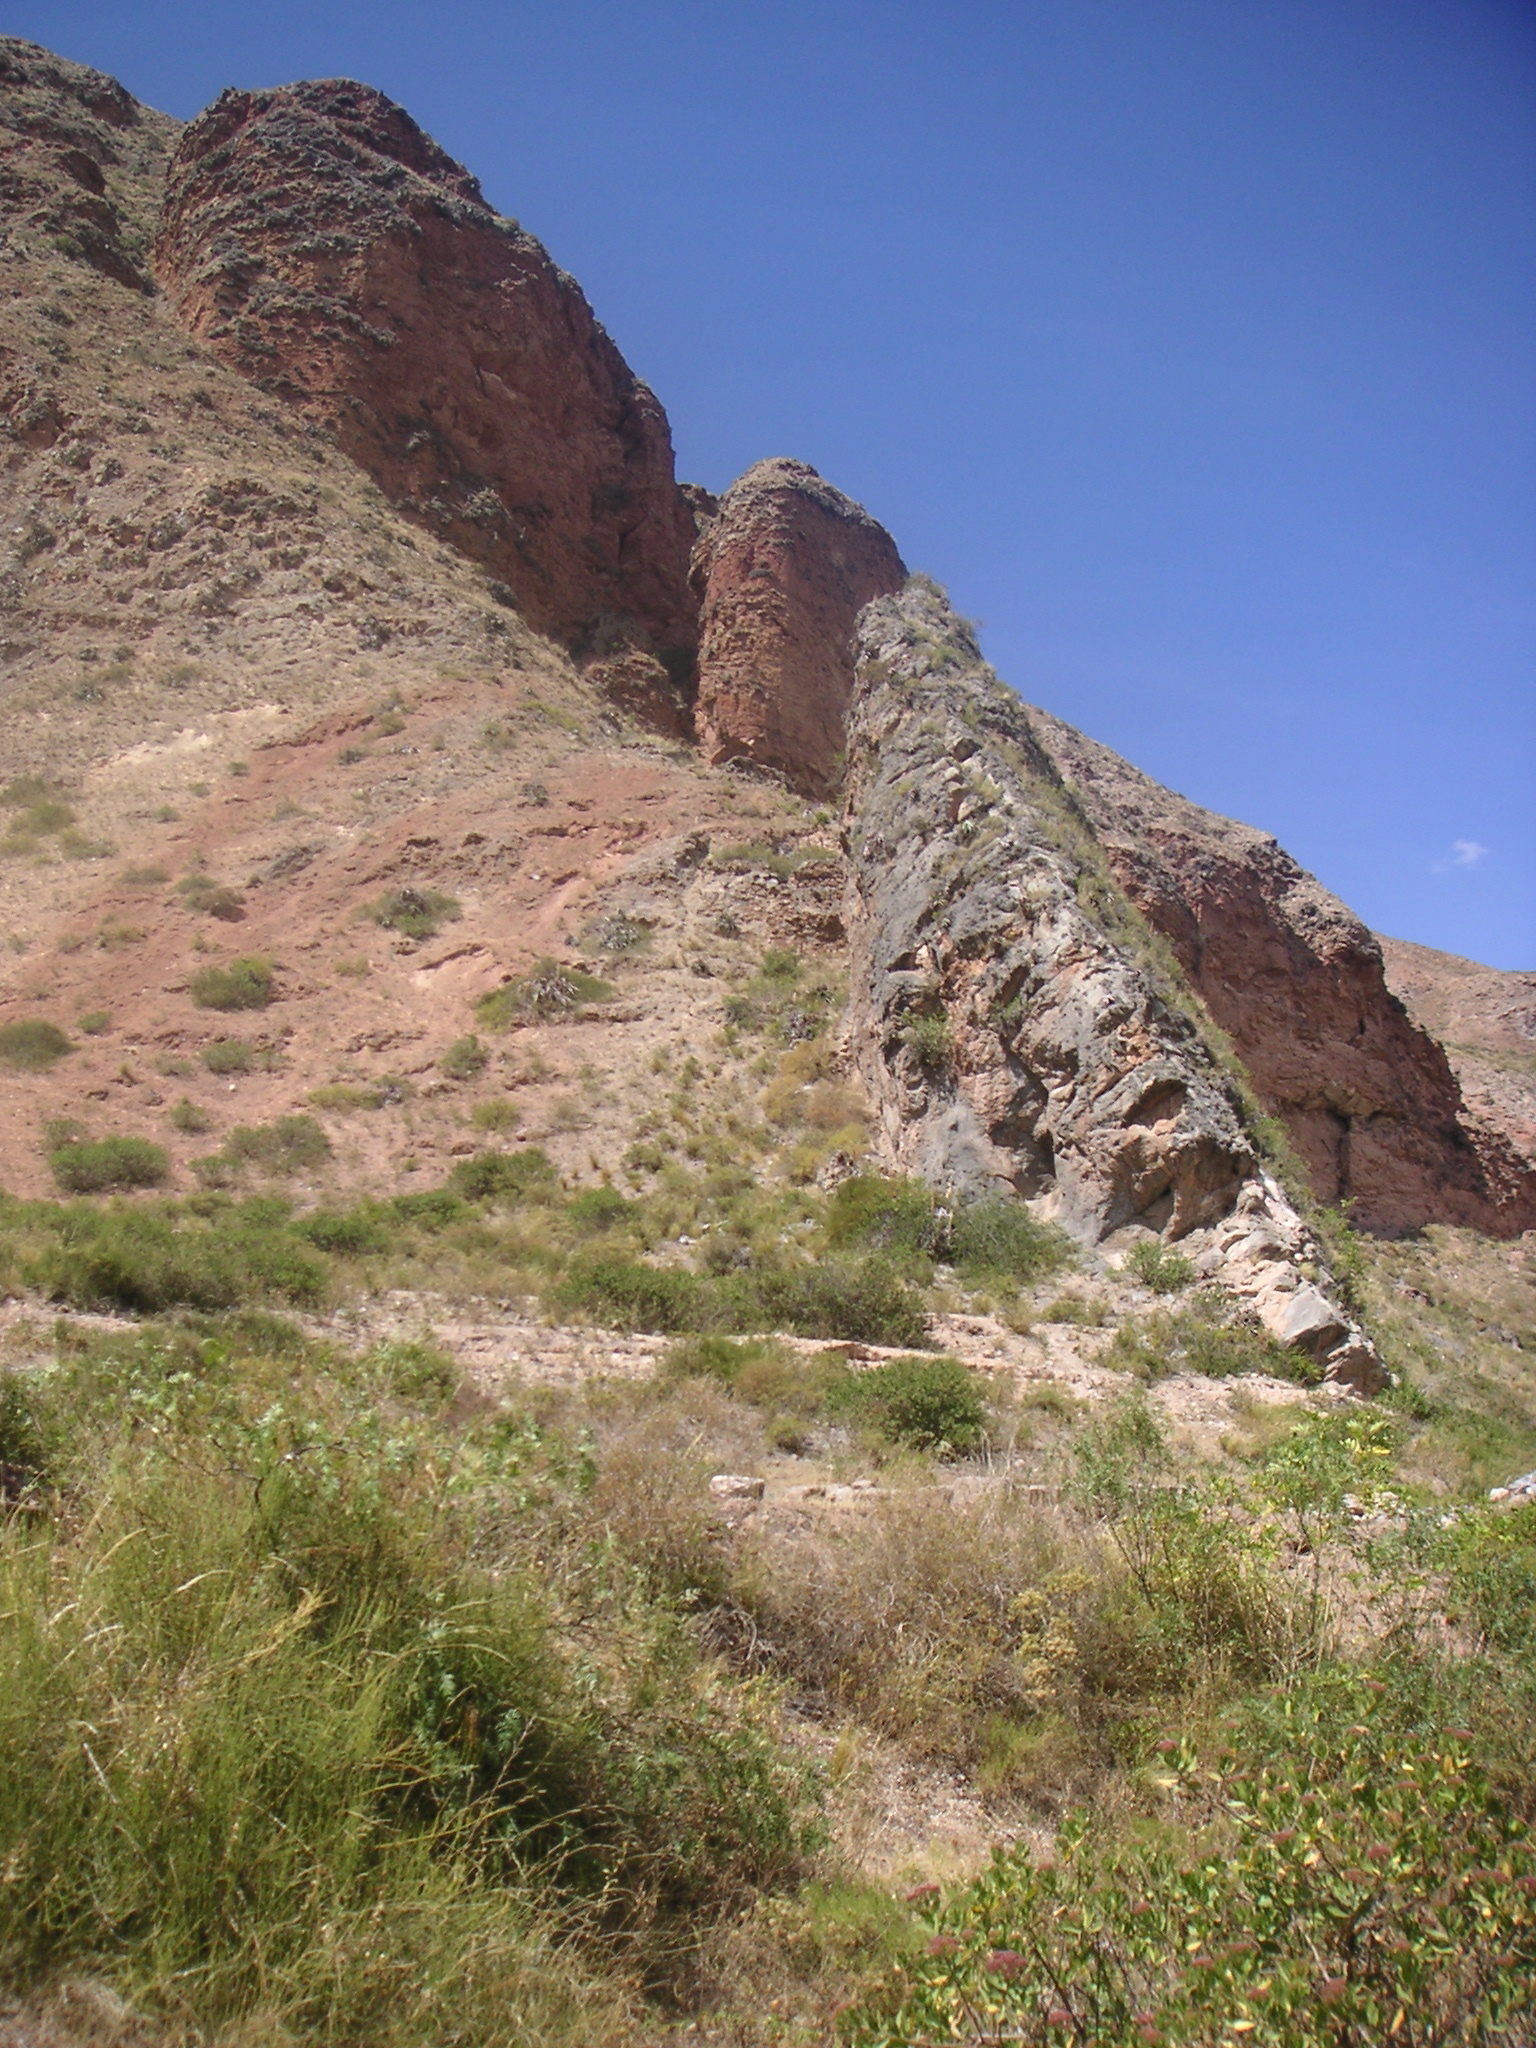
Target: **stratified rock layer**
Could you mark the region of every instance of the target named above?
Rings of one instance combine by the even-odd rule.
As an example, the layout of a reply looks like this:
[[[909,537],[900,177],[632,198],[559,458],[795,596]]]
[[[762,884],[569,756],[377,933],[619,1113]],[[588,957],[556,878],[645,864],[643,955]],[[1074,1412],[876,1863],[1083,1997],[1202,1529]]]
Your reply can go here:
[[[381,93],[346,81],[319,81],[258,93],[227,91],[185,131],[172,162],[155,258],[158,274],[186,326],[244,374],[320,423],[395,502],[494,572],[532,625],[594,655],[638,644],[686,677],[695,640],[695,606],[686,581],[695,518],[674,480],[669,430],[662,406],[630,370],[574,283],[531,236],[487,207],[476,181]]]
[[[895,544],[878,522],[802,462],[778,458],[756,464],[726,492],[696,551],[692,576],[702,604],[697,715],[700,744],[711,763],[742,759],[780,772],[806,794],[826,795],[840,779],[847,717],[854,679],[856,619],[864,604],[900,589],[906,574]]]
[[[1380,945],[1362,923],[1267,835],[1201,809],[1156,783],[1106,748],[1042,711],[1029,713],[1032,730],[1081,805],[1121,885],[1151,925],[1167,938],[1214,1019],[1231,1038],[1266,1109],[1283,1117],[1321,1201],[1352,1201],[1354,1220],[1377,1232],[1397,1235],[1439,1221],[1511,1236],[1536,1224],[1536,1174],[1504,1135],[1468,1111],[1444,1049],[1413,1022],[1386,982]]]
[[[1369,1392],[1382,1383],[1379,1359],[1347,1315],[1304,1272],[1320,1268],[1319,1250],[1250,1145],[1230,1084],[1205,1040],[1176,967],[1159,963],[1154,944],[1108,871],[1085,820],[1032,731],[1024,708],[984,665],[972,636],[935,588],[919,578],[861,615],[857,689],[848,730],[848,922],[851,946],[850,1044],[879,1117],[886,1163],[945,1189],[1026,1196],[1089,1244],[1132,1225],[1190,1240],[1204,1272],[1240,1296],[1279,1341],[1308,1350],[1332,1377]]]

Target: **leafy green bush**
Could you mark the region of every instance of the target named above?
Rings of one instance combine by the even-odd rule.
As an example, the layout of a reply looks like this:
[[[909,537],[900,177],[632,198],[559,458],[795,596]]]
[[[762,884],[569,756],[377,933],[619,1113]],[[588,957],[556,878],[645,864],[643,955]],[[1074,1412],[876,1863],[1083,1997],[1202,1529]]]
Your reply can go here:
[[[238,1126],[229,1133],[223,1149],[224,1158],[238,1166],[252,1165],[269,1174],[289,1176],[321,1166],[331,1153],[330,1142],[320,1124],[308,1114],[300,1113],[276,1119],[272,1124],[252,1127]]]
[[[465,1200],[522,1200],[549,1201],[558,1194],[560,1176],[541,1148],[524,1148],[510,1154],[483,1152],[458,1162],[450,1172],[449,1191]]]
[[[1153,1292],[1160,1295],[1178,1292],[1189,1285],[1194,1276],[1194,1264],[1185,1256],[1173,1251],[1156,1238],[1139,1240],[1127,1257],[1125,1263],[1129,1270]]]
[[[213,1126],[213,1120],[211,1116],[187,1097],[182,1097],[168,1113],[168,1120],[176,1130],[189,1135],[206,1134]]]
[[[374,1205],[365,1203],[343,1212],[316,1211],[293,1224],[294,1233],[324,1252],[348,1257],[385,1253],[392,1248],[395,1236],[386,1215]]]
[[[849,1371],[829,1388],[826,1405],[831,1414],[870,1425],[888,1442],[917,1450],[946,1450],[963,1453],[975,1446],[983,1434],[986,1412],[977,1376],[951,1357],[903,1357],[867,1369]]]
[[[567,1204],[566,1215],[584,1231],[609,1231],[633,1213],[637,1206],[607,1184],[581,1191]]]
[[[54,1212],[48,1240],[23,1264],[23,1279],[47,1297],[86,1309],[118,1309],[150,1314],[176,1307],[215,1311],[275,1297],[305,1306],[318,1301],[324,1290],[327,1269],[312,1251],[278,1227],[238,1214],[222,1215],[209,1225],[136,1209],[102,1209],[77,1205]]]
[[[555,1303],[619,1327],[660,1333],[781,1331],[804,1336],[890,1344],[922,1344],[927,1337],[921,1298],[881,1261],[831,1262],[704,1276],[614,1257],[578,1257],[553,1292]]]
[[[79,1029],[87,1036],[99,1036],[111,1029],[112,1017],[110,1011],[102,1009],[94,1009],[81,1014],[77,1021]]]
[[[551,1021],[572,1014],[586,1004],[607,1001],[615,993],[612,986],[580,969],[565,966],[550,958],[543,958],[526,975],[482,996],[475,1006],[478,1019],[489,1029],[504,1030],[518,1022],[536,1018]]]
[[[208,1071],[219,1076],[249,1073],[257,1056],[254,1048],[245,1041],[237,1039],[218,1039],[200,1049],[199,1058]]]
[[[418,940],[434,936],[444,922],[455,921],[462,915],[461,905],[455,897],[436,891],[424,891],[406,887],[389,891],[364,908],[364,914],[381,927]]]
[[[450,1080],[463,1081],[474,1079],[487,1065],[490,1055],[473,1033],[457,1038],[445,1051],[438,1063],[440,1071]]]
[[[828,1211],[827,1240],[834,1248],[866,1246],[901,1255],[941,1257],[947,1249],[946,1221],[937,1214],[933,1192],[921,1181],[889,1178],[866,1172],[847,1179],[834,1191]]]
[[[136,1137],[108,1137],[97,1140],[76,1140],[53,1147],[48,1156],[50,1169],[57,1184],[69,1193],[82,1194],[153,1187],[164,1184],[170,1176],[170,1162],[164,1148]]]
[[[1536,2022],[1536,1857],[1528,1817],[1492,1789],[1454,1733],[1430,1739],[1395,1727],[1381,1709],[1382,1685],[1348,1679],[1292,1693],[1280,1724],[1248,1731],[1257,1741],[1222,1771],[1203,1771],[1191,1749],[1175,1745],[1165,1781],[1179,1817],[1211,1820],[1209,1840],[1167,1831],[1119,1842],[1077,1821],[1062,1834],[1052,1861],[1037,1863],[1029,1849],[996,1852],[991,1870],[930,1911],[928,1951],[895,1997],[869,2000],[844,2018],[843,2038],[861,2048],[911,2048],[918,2042],[976,2037],[975,2019],[984,2013],[988,2038],[1041,2045],[1076,2040],[1108,2048],[1199,2048],[1248,2038],[1278,2048],[1333,2048],[1344,2042],[1432,2041],[1453,2048],[1518,2048]]]
[[[950,1256],[967,1280],[1006,1279],[1027,1285],[1070,1262],[1076,1254],[1070,1240],[1056,1227],[1039,1222],[1021,1203],[1002,1196],[990,1196],[957,1204],[951,1229]]]
[[[234,959],[225,967],[209,966],[194,973],[190,986],[193,1002],[200,1007],[225,1012],[267,1008],[275,996],[275,975],[271,962],[253,956]]]
[[[911,1050],[920,1066],[932,1073],[941,1073],[949,1067],[952,1058],[953,1042],[952,1026],[946,1013],[916,1015],[901,1029],[902,1042]]]
[[[40,1019],[19,1019],[0,1026],[0,1063],[22,1071],[43,1070],[74,1050],[72,1042],[61,1028],[49,1021]]]

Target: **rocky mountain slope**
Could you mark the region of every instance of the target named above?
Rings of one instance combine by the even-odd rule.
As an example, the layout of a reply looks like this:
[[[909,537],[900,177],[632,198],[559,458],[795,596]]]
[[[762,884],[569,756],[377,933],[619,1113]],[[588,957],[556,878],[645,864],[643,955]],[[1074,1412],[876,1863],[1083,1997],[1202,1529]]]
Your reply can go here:
[[[425,1179],[500,1124],[548,1143],[567,1175],[615,1175],[636,1148],[645,1061],[661,1047],[703,1053],[765,948],[792,948],[827,995],[785,1039],[825,1037],[874,1161],[949,1186],[1006,1187],[1094,1243],[1117,1232],[1223,1232],[1298,1277],[1321,1257],[1261,1156],[1253,1100],[1284,1120],[1318,1197],[1389,1233],[1444,1220],[1510,1235],[1536,1221],[1536,1176],[1485,1105],[1469,1111],[1444,1053],[1388,990],[1374,940],[1264,836],[1198,812],[995,682],[968,634],[872,519],[800,462],[760,463],[719,501],[675,482],[665,416],[596,323],[577,287],[391,102],[343,81],[227,95],[183,132],[97,75],[14,40],[4,44],[8,168],[4,307],[6,836],[0,843],[0,1021],[52,1020],[74,1045],[56,1064],[6,1079],[1,1172],[18,1192],[49,1186],[42,1127],[66,1116],[162,1144],[185,1176],[231,1123],[309,1110],[328,1130],[327,1187]],[[605,979],[608,992],[553,1024],[531,1011],[472,1073],[443,1071],[484,1002],[546,957]],[[270,968],[260,1011],[231,1019],[198,996],[200,970],[252,958]],[[1357,1343],[1348,1315],[1308,1307],[1321,1352]],[[727,1046],[717,1085],[750,1105],[759,1084]]]

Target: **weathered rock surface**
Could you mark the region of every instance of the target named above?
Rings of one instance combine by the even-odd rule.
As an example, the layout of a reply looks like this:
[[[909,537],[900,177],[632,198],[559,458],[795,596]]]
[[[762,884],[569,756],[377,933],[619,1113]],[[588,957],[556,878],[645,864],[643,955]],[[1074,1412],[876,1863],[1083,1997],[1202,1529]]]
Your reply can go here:
[[[1380,945],[1360,921],[1264,833],[1201,809],[1154,782],[1111,751],[1046,713],[1031,710],[1029,726],[1080,804],[1122,887],[1153,928],[1167,938],[1217,1024],[1230,1036],[1266,1109],[1283,1118],[1321,1201],[1353,1201],[1356,1222],[1390,1235],[1440,1221],[1512,1236],[1536,1223],[1536,1175],[1503,1134],[1469,1112],[1444,1049],[1412,1020],[1387,984]]]
[[[184,132],[171,165],[154,263],[185,325],[243,374],[320,424],[397,504],[492,572],[534,627],[596,656],[636,643],[686,678],[695,641],[695,606],[686,581],[695,515],[675,482],[667,417],[596,320],[579,287],[531,236],[487,206],[477,182],[381,93],[347,81],[316,81],[258,93],[227,91]]]
[[[114,79],[18,38],[0,36],[0,198],[6,253],[26,255],[29,243],[55,249],[131,289],[146,292],[153,288],[144,268],[152,219],[135,204],[137,180],[146,172],[160,173],[175,143],[181,124],[140,104]]]
[[[1388,984],[1416,1024],[1442,1042],[1469,1108],[1484,1123],[1497,1131],[1527,1160],[1536,1166],[1536,973],[1500,970],[1409,942],[1377,935]]]
[[[887,1164],[947,1190],[1015,1192],[1091,1244],[1135,1223],[1178,1239],[1238,1216],[1205,1262],[1211,1275],[1247,1297],[1270,1333],[1315,1355],[1328,1371],[1364,1389],[1381,1384],[1380,1362],[1347,1315],[1303,1278],[1302,1259],[1321,1269],[1316,1248],[1276,1183],[1262,1172],[1227,1079],[1153,952],[1020,704],[983,663],[973,638],[935,587],[920,579],[866,609],[859,622],[858,686],[848,731],[847,835],[852,986],[849,1039],[878,1116]]]
[[[891,536],[856,504],[801,462],[775,458],[755,465],[725,493],[695,552],[692,577],[701,602],[697,720],[701,747],[711,763],[740,759],[777,770],[808,795],[826,795],[839,781],[854,674],[856,618],[865,603],[899,589],[907,575]]]

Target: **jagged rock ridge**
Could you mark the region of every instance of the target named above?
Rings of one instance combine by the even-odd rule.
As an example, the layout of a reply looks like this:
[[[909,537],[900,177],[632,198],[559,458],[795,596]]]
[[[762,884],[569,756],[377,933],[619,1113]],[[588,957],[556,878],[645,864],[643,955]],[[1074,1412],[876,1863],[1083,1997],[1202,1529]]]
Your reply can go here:
[[[159,277],[186,326],[254,382],[306,413],[396,502],[496,575],[533,626],[595,656],[631,644],[661,660],[657,688],[688,680],[697,625],[686,573],[696,530],[690,504],[676,486],[667,417],[595,319],[581,290],[534,238],[487,206],[477,182],[381,93],[348,81],[316,81],[259,93],[227,91],[184,132],[171,164],[155,257]]]
[[[1204,810],[1159,785],[1106,748],[1042,711],[1032,710],[1031,728],[1079,801],[1121,885],[1152,926],[1169,940],[1192,984],[1239,1053],[1265,1108],[1284,1119],[1319,1200],[1352,1203],[1355,1220],[1380,1233],[1401,1233],[1438,1220],[1511,1235],[1536,1223],[1536,1177],[1502,1134],[1469,1114],[1444,1049],[1413,1022],[1385,979],[1381,947],[1364,925],[1267,835]]]
[[[861,614],[858,683],[849,729],[846,825],[852,988],[849,1041],[879,1116],[886,1162],[946,1189],[1027,1196],[1090,1244],[1132,1225],[1190,1240],[1203,1272],[1248,1300],[1272,1335],[1316,1352],[1330,1376],[1368,1389],[1380,1384],[1380,1362],[1351,1319],[1304,1276],[1321,1254],[1246,1136],[1229,1081],[1156,961],[1018,699],[985,666],[973,636],[934,585],[916,577],[898,597],[875,601]]]

